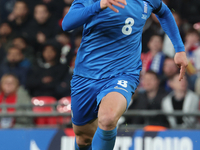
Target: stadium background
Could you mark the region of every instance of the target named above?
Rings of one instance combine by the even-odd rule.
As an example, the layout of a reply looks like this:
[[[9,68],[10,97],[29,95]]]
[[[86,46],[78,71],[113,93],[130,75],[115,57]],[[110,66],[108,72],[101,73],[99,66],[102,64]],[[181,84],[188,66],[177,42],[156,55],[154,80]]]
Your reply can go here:
[[[73,73],[74,63],[78,49],[81,43],[82,27],[69,32],[63,32],[61,28],[62,19],[69,10],[72,0],[0,0],[0,76],[1,80],[0,85],[0,150],[48,150],[73,150],[74,135],[71,126],[70,110],[70,81]],[[120,120],[118,125],[119,129],[115,150],[178,150],[200,150],[200,135],[198,130],[200,126],[199,118],[200,72],[200,0],[163,0],[169,7],[173,14],[180,31],[181,36],[186,48],[189,63],[186,76],[182,82],[177,82],[177,74],[179,70],[173,62],[174,50],[173,46],[169,38],[164,32],[154,14],[148,19],[143,31],[143,46],[141,58],[143,62],[143,68],[141,74],[141,82],[134,96],[128,112]]]

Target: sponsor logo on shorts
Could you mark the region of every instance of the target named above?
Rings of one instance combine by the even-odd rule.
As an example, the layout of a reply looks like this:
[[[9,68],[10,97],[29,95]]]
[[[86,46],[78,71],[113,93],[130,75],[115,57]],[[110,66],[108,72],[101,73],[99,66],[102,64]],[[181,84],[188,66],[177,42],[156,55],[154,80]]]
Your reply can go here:
[[[128,94],[128,91],[126,89],[118,87],[118,86],[113,87],[116,89],[120,89],[126,91]]]

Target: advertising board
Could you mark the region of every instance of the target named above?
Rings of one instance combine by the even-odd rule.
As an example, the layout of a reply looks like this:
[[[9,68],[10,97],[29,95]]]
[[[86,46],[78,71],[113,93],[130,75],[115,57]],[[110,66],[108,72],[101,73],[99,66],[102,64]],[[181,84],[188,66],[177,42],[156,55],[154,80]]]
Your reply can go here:
[[[119,131],[118,134],[114,150],[200,150],[200,131],[196,130],[180,131],[170,130],[158,132],[145,132],[142,130],[138,130],[134,131]],[[13,129],[9,129],[7,130],[0,130],[0,150],[74,150],[74,134],[72,129],[61,130],[55,129],[17,129],[19,130]]]

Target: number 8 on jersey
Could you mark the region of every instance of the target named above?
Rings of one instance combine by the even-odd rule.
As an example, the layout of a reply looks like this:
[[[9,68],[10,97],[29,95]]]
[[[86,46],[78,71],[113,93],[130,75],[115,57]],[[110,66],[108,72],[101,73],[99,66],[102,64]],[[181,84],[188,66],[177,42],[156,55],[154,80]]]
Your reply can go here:
[[[134,24],[134,19],[129,17],[129,19],[128,17],[125,21],[125,24],[122,29],[122,33],[126,35],[130,35],[132,32],[132,27]]]

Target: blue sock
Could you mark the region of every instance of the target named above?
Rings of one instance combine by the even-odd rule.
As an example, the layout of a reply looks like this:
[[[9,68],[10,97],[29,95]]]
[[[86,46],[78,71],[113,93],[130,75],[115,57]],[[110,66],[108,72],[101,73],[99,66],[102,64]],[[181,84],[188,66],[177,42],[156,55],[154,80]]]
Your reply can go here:
[[[88,146],[83,148],[79,148],[76,142],[76,138],[75,140],[75,150],[92,150],[92,149],[91,145]]]
[[[117,134],[117,128],[116,128],[113,130],[107,131],[103,130],[98,127],[96,132],[93,138],[92,145],[92,150],[113,150],[115,143],[116,136]]]

